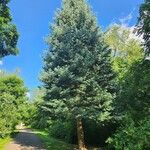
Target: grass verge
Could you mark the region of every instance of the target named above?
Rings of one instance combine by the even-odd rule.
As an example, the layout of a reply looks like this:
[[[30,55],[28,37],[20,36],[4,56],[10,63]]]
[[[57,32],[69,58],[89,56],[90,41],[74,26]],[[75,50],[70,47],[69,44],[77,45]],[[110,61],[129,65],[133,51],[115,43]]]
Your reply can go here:
[[[17,130],[16,130],[10,134],[11,135],[5,138],[0,138],[0,150],[4,150],[5,146],[10,142],[11,142],[16,135],[17,134],[20,132]]]
[[[37,136],[38,135],[45,145],[47,149],[48,150],[61,150],[59,149],[66,150],[77,150],[76,146],[66,143],[57,139],[55,139],[49,136],[49,135],[46,131],[40,130],[34,130],[34,132]]]
[[[6,145],[7,144],[13,139],[10,137],[6,137],[8,138],[0,139],[0,150],[4,150],[4,148]]]

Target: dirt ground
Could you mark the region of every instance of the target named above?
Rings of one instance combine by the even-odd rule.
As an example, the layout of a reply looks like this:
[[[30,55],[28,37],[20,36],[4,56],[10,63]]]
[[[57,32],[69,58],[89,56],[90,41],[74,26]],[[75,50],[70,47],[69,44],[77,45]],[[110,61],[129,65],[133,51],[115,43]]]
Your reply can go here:
[[[28,129],[23,129],[25,130],[21,130],[19,134],[16,137],[11,143],[7,144],[4,150],[47,150],[44,147],[43,143],[42,142],[38,137],[38,136],[33,133],[32,132],[32,131]]]

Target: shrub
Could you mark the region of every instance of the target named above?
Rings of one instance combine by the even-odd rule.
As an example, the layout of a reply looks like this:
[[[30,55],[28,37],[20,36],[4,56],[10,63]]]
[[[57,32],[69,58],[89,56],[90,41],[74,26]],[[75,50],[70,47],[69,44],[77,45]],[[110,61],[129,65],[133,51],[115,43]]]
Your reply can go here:
[[[55,123],[54,121],[49,129],[49,132],[52,137],[60,139],[65,141],[69,143],[73,143],[74,136],[76,135],[75,124],[74,126],[73,122],[69,121],[71,122],[64,122],[56,121]]]
[[[149,141],[150,137],[150,122],[148,118],[141,121],[137,124],[131,119],[126,119],[126,123],[119,129],[113,137],[108,139],[109,146],[115,148],[115,150],[148,150],[150,149],[150,145]]]

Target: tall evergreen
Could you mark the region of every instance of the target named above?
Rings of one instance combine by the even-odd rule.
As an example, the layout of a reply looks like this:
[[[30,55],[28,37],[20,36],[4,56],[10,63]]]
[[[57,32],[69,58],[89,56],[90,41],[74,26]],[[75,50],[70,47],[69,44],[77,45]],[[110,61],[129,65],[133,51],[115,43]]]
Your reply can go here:
[[[18,54],[18,50],[16,46],[17,46],[18,36],[17,30],[15,25],[11,23],[12,19],[10,14],[10,10],[9,9],[8,4],[10,0],[0,0],[0,60],[3,57],[10,55],[14,55]]]
[[[86,150],[84,142],[84,135],[82,123],[82,119],[92,119],[102,122],[111,118],[112,103],[113,95],[111,94],[113,91],[112,84],[112,80],[114,76],[111,67],[111,59],[110,61],[111,50],[104,44],[103,39],[103,35],[100,29],[97,24],[96,19],[91,10],[88,4],[85,0],[63,0],[63,4],[61,9],[57,13],[54,23],[51,28],[51,32],[47,40],[49,47],[44,58],[44,62],[43,71],[41,79],[46,90],[45,100],[44,101],[43,108],[48,114],[52,119],[73,117],[77,122],[78,143],[80,150]]]

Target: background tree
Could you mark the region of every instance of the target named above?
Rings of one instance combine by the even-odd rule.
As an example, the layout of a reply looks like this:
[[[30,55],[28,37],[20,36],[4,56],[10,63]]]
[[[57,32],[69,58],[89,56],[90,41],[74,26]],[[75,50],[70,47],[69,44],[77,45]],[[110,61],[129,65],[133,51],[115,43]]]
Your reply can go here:
[[[85,149],[84,138],[84,134],[83,130],[82,119],[89,118],[87,119],[92,119],[103,122],[111,118],[110,114],[112,109],[111,105],[113,97],[112,93],[112,86],[111,82],[114,75],[111,68],[111,63],[110,58],[111,52],[110,50],[103,41],[102,33],[97,25],[95,17],[92,13],[88,5],[85,0],[64,0],[61,10],[57,13],[56,17],[55,22],[52,26],[52,31],[50,35],[47,40],[49,47],[44,59],[45,64],[43,68],[42,81],[46,90],[45,100],[42,108],[54,119],[58,118],[59,119],[63,118],[72,117],[77,120],[77,125],[78,141],[80,150]]]
[[[149,107],[150,103],[150,95],[149,91],[150,87],[150,61],[148,60],[141,61],[137,62],[130,68],[126,74],[126,78],[124,78],[124,82],[122,82],[116,101],[116,103],[115,107],[116,113],[119,119],[121,118],[121,125],[117,130],[116,134],[108,141],[118,150],[126,149],[141,150],[146,150],[150,149],[149,139],[150,137],[150,117],[149,119],[150,113]]]
[[[132,65],[133,64],[137,61],[143,58],[143,50],[141,45],[142,41],[141,38],[137,37],[136,34],[133,33],[133,28],[127,27],[122,25],[114,24],[113,26],[109,27],[109,28],[105,33],[104,37],[105,41],[109,46],[112,50],[112,54],[113,66],[114,71],[118,74],[118,78],[121,80]]]
[[[14,99],[15,98],[11,95],[7,93],[3,94],[0,94],[0,111],[1,109],[0,114],[0,138],[2,138],[8,135],[14,130],[16,123],[17,119],[16,121],[16,115],[15,117],[16,112],[16,108],[15,108],[13,103]]]
[[[10,11],[8,5],[8,4],[10,0],[0,0],[0,60],[3,56],[4,57],[8,55],[14,55],[18,54],[18,50],[16,46],[17,46],[18,37],[18,33],[17,32],[16,27],[15,25],[11,23],[12,17],[11,19]]]
[[[143,36],[145,48],[145,55],[148,56],[149,56],[150,52],[150,2],[149,0],[145,0],[145,1],[140,7],[140,15],[137,26],[138,30],[138,34],[141,36]]]
[[[115,121],[119,122],[119,127],[113,137],[109,138],[108,141],[112,147],[118,150],[126,149],[141,150],[147,150],[150,148],[149,141],[149,135],[150,131],[149,128],[150,124],[149,117],[150,113],[149,110],[150,100],[149,102],[150,97],[149,92],[150,84],[149,71],[150,65],[149,60],[143,60],[144,55],[143,52],[142,42],[143,42],[142,38],[137,36],[133,33],[133,29],[128,27],[118,25],[114,25],[107,30],[105,34],[105,42],[111,47],[113,51],[112,55],[113,63],[113,68],[117,75],[116,80],[120,82],[118,82],[118,90],[116,98],[114,104],[114,115]]]
[[[140,61],[134,64],[130,69],[126,75],[125,81],[124,82],[121,87],[119,97],[119,104],[118,104],[120,108],[124,113],[126,112],[130,112],[130,115],[135,119],[133,120],[137,122],[145,117],[149,116],[150,114],[149,108],[150,102],[150,95],[149,91],[150,87],[150,61],[146,60],[144,61]]]
[[[45,93],[45,89],[44,89],[40,87],[37,88],[33,90],[32,89],[31,96],[30,100],[28,104],[29,104],[28,111],[29,116],[27,120],[27,123],[33,127],[39,129],[44,129],[48,127],[49,116],[47,116],[41,107],[41,106],[43,102],[43,98]]]
[[[0,136],[3,137],[3,136],[11,133],[14,129],[17,124],[21,121],[22,121],[24,113],[23,109],[27,102],[26,96],[27,90],[24,85],[23,81],[18,77],[17,76],[12,74],[13,75],[6,74],[0,78],[0,111]]]

